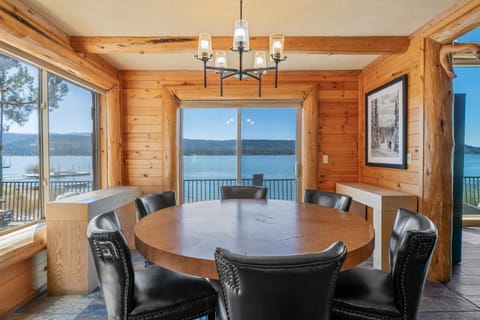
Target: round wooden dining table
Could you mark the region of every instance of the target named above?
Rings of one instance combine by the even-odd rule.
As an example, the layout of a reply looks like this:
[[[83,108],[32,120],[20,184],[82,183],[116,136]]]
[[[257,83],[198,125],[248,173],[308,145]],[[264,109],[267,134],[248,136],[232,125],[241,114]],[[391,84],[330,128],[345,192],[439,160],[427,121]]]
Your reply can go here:
[[[142,219],[135,225],[135,244],[138,251],[147,259],[164,267],[189,274],[211,278],[218,278],[213,253],[218,246],[240,254],[261,256],[295,255],[322,251],[339,239],[347,245],[347,256],[342,269],[348,269],[362,262],[372,255],[374,247],[374,231],[372,225],[360,216],[313,204],[278,200],[262,200],[234,199],[228,200],[198,202],[185,204],[156,211]]]

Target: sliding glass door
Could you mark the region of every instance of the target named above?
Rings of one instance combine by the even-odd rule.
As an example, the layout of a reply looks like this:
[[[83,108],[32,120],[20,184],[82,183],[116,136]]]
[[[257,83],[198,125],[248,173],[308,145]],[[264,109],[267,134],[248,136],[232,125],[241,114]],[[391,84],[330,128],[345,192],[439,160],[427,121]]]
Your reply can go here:
[[[191,202],[217,199],[220,197],[219,190],[222,185],[259,185],[268,187],[268,198],[275,199],[296,200],[297,108],[194,108],[182,107],[182,142],[183,202]]]
[[[245,184],[249,184],[248,179],[252,179],[253,184],[260,184],[268,187],[268,198],[275,199],[295,200],[296,178],[296,126],[297,108],[246,108],[241,110],[241,177]]]

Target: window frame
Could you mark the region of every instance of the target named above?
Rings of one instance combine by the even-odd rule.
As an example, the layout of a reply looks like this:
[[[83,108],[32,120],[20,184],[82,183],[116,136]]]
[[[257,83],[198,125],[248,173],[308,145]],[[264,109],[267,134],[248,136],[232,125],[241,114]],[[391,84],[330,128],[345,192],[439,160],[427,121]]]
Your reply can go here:
[[[10,50],[0,46],[0,54],[27,64],[38,69],[38,93],[39,97],[38,108],[38,137],[39,153],[38,157],[40,166],[39,171],[41,174],[39,178],[39,192],[38,207],[40,219],[25,223],[25,224],[8,228],[4,230],[0,231],[0,237],[22,229],[27,228],[33,225],[45,222],[46,205],[49,201],[50,187],[49,160],[50,156],[48,150],[49,142],[49,121],[48,94],[48,75],[52,74],[74,85],[89,91],[92,93],[92,134],[94,138],[92,142],[92,159],[93,181],[92,189],[95,190],[99,188],[101,171],[100,164],[100,115],[101,101],[100,96],[104,92],[93,86],[87,84],[83,81],[69,76],[62,72],[57,71],[50,68],[41,63],[36,62],[36,59],[32,58],[14,49]]]
[[[241,119],[241,110],[251,108],[261,108],[265,109],[270,108],[289,108],[296,109],[296,134],[296,143],[295,154],[296,158],[295,165],[295,192],[297,201],[301,201],[301,179],[299,167],[302,162],[302,133],[302,121],[301,117],[302,111],[302,104],[294,101],[270,101],[250,102],[228,101],[217,102],[207,101],[189,101],[179,103],[179,117],[178,121],[179,127],[179,138],[177,141],[178,147],[177,168],[177,191],[180,201],[183,201],[183,181],[184,177],[183,172],[183,147],[182,143],[183,139],[183,109],[199,109],[203,108],[214,109],[222,108],[235,109],[236,113],[237,119]],[[236,166],[236,175],[237,183],[241,184],[241,139],[237,139],[241,136],[241,126],[240,121],[237,121]]]

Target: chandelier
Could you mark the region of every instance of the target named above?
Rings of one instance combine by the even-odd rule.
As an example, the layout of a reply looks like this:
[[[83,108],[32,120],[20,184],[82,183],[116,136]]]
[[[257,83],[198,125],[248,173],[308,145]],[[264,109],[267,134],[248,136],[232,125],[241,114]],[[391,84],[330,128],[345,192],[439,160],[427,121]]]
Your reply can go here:
[[[278,64],[282,61],[286,60],[287,56],[283,56],[284,48],[284,38],[283,34],[270,34],[269,41],[270,58],[276,64],[273,66],[267,66],[266,51],[256,51],[254,57],[254,64],[253,68],[247,69],[243,69],[243,54],[250,51],[248,26],[248,22],[242,18],[242,12],[243,0],[240,0],[240,19],[236,21],[234,26],[233,43],[231,51],[239,53],[239,69],[229,68],[227,64],[227,57],[225,51],[216,51],[214,66],[206,65],[213,57],[211,35],[208,33],[199,33],[198,50],[195,58],[203,62],[203,75],[204,87],[207,87],[206,75],[208,70],[213,70],[220,76],[220,96],[223,96],[223,80],[233,77],[237,77],[240,81],[244,78],[251,78],[258,81],[258,93],[261,98],[261,82],[262,78],[267,72],[267,70],[275,70],[275,79],[274,83],[276,89],[278,84]]]

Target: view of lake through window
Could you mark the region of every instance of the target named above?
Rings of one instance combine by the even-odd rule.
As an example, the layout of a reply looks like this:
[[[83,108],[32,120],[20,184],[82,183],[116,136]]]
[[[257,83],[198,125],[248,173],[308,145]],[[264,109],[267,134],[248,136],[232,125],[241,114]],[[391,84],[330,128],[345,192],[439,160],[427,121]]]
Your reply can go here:
[[[92,110],[96,102],[96,94],[69,81],[28,63],[4,54],[0,54],[0,157],[2,165],[0,169],[0,231],[44,218],[42,203],[53,200],[62,195],[80,193],[90,191],[94,188],[95,175],[94,170],[94,114]],[[42,130],[48,133],[48,144],[43,141],[43,149],[41,144]],[[44,189],[44,184],[40,182],[44,176],[48,172],[48,189]],[[49,106],[45,112],[39,107],[44,103]],[[40,93],[44,91],[49,92],[45,97]],[[49,161],[43,161],[48,157]],[[48,194],[49,198],[43,198]]]
[[[224,185],[262,185],[268,188],[268,198],[294,200],[296,192],[296,164],[297,108],[182,108],[183,190],[184,202],[218,199],[220,187]]]

